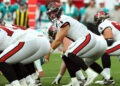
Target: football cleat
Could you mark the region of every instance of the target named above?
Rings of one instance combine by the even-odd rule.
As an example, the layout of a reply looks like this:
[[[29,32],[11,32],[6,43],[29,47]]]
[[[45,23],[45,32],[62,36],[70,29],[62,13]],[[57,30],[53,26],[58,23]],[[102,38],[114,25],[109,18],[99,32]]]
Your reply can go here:
[[[112,77],[111,78],[107,80],[108,79],[104,79],[100,81],[97,81],[94,83],[98,84],[105,85],[115,85],[115,82]]]
[[[7,84],[4,86],[13,86],[11,84]]]
[[[42,83],[40,82],[40,78],[39,78],[35,80],[35,84],[38,86],[42,86]]]
[[[82,81],[78,81],[78,85],[77,83],[75,84],[71,82],[70,83],[66,85],[61,85],[64,86],[83,86],[83,82]]]
[[[80,86],[84,86],[85,82],[86,82],[87,78],[83,79],[78,79],[78,80],[80,84]]]
[[[36,84],[32,83],[27,86],[39,86]]]
[[[93,82],[96,78],[98,75],[98,74],[94,72],[90,74],[88,75],[90,76],[88,76],[86,81],[84,85],[85,86],[89,86],[92,82],[93,84]]]

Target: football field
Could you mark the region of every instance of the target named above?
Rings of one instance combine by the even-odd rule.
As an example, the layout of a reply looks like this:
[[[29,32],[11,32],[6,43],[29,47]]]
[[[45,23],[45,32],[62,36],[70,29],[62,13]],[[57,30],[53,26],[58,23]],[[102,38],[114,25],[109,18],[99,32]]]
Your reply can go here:
[[[66,84],[70,82],[70,78],[68,73],[67,71],[61,81],[61,84],[59,85],[53,85],[51,84],[52,82],[55,78],[59,71],[61,62],[62,61],[60,57],[60,54],[52,54],[50,60],[50,62],[46,64],[43,65],[43,69],[45,74],[45,77],[41,77],[41,81],[43,85],[41,86],[63,86],[61,85]],[[120,62],[117,57],[113,56],[115,57],[111,57],[112,61],[111,63],[112,63],[111,75],[112,75],[116,83],[115,86],[120,86]],[[9,82],[3,77],[5,76],[1,75],[0,75],[0,86],[3,86],[7,83]],[[90,86],[104,86],[102,85],[94,84],[94,83]],[[99,80],[103,78],[99,75],[96,80]],[[97,62],[99,62],[101,64],[100,58]]]

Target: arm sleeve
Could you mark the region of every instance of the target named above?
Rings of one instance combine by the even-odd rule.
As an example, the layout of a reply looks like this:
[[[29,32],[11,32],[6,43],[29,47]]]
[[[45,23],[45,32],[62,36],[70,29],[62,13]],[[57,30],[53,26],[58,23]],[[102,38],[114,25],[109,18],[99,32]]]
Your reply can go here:
[[[58,24],[60,28],[63,27],[64,27],[69,24],[70,26],[70,21],[72,21],[68,18],[70,17],[66,17],[61,19],[60,18],[60,22]]]
[[[111,28],[112,30],[111,25],[108,24],[110,23],[104,22],[100,24],[98,28],[99,33],[102,34],[103,34],[104,30],[107,28]]]

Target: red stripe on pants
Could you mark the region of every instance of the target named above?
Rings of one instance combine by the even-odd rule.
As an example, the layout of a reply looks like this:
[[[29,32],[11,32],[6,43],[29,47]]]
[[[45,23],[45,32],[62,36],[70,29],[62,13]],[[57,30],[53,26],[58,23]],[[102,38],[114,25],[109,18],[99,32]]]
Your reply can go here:
[[[76,54],[88,44],[90,40],[90,35],[89,33],[86,37],[85,41],[79,46],[78,45],[77,50],[76,48],[74,52],[73,50],[73,54]]]
[[[120,45],[118,45],[114,47],[113,48],[106,51],[106,53],[110,53],[115,51],[119,49],[120,49]]]
[[[25,42],[20,42],[16,47],[6,54],[2,57],[0,58],[0,62],[3,62],[9,58],[14,54],[17,52],[23,47],[24,43]]]

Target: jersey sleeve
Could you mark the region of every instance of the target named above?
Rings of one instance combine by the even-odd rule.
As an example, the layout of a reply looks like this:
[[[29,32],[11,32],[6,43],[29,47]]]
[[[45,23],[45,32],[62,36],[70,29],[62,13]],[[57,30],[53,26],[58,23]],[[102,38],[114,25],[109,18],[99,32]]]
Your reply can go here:
[[[63,19],[62,17],[58,23],[59,27],[62,28],[68,25],[70,25],[70,21],[71,21],[69,17],[64,17]]]
[[[100,24],[98,28],[99,33],[102,34],[106,28],[111,28],[111,24],[110,26],[109,22],[104,22]]]

